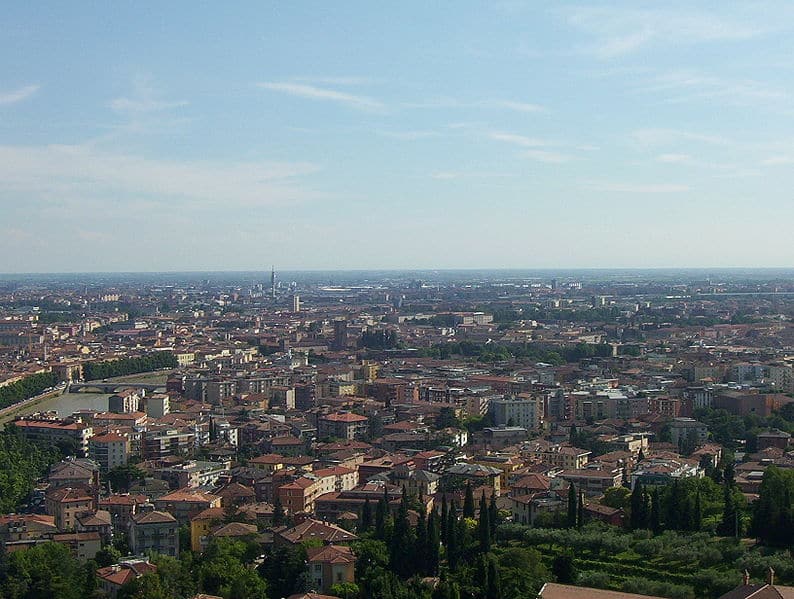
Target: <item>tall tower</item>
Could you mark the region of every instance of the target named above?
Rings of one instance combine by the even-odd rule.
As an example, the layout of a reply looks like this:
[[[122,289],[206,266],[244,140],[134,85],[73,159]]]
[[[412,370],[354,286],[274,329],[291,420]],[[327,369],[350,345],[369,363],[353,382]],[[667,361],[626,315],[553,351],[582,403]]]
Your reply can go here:
[[[276,278],[274,266],[272,266],[271,273],[271,298],[274,302],[276,298]]]

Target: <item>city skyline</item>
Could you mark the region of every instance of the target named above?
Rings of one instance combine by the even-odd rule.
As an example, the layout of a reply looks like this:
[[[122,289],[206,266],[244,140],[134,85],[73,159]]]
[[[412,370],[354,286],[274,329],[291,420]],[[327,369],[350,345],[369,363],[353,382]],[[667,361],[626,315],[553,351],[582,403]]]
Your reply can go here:
[[[282,270],[352,270],[792,267],[794,248],[789,240],[794,208],[791,198],[794,131],[790,108],[794,77],[785,59],[792,49],[792,5],[773,2],[750,6],[738,3],[642,5],[588,2],[547,8],[531,2],[471,3],[442,6],[292,5],[242,3],[230,11],[177,3],[165,7],[116,4],[110,7],[17,5],[9,8],[0,49],[9,58],[0,69],[0,273],[262,270],[273,261]]]

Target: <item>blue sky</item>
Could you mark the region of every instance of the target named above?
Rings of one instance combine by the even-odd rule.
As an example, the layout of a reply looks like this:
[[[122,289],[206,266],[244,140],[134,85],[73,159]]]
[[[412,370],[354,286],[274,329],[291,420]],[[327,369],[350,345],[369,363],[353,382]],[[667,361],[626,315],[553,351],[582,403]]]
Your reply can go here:
[[[0,272],[116,271],[282,269],[794,266],[794,35],[794,3],[569,3],[445,2],[57,3],[12,3],[5,7],[0,44]]]

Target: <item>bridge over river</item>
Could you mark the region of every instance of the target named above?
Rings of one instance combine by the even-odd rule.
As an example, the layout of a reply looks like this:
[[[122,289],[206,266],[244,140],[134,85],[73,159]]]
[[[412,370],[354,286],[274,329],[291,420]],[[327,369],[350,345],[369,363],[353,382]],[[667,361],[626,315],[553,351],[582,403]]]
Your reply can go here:
[[[166,389],[165,384],[149,384],[130,382],[124,382],[118,381],[114,382],[92,381],[81,383],[72,383],[67,387],[66,392],[71,393],[81,392],[88,393],[116,393],[125,389],[132,389],[143,390],[149,392],[154,392],[165,393]]]

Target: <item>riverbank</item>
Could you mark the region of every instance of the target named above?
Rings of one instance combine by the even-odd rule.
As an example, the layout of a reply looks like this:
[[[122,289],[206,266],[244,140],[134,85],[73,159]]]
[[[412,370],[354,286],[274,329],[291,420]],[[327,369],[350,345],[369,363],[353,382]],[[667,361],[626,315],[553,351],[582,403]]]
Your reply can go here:
[[[0,410],[0,425],[3,425],[19,416],[26,415],[40,410],[39,406],[46,401],[57,397],[63,395],[64,389],[56,389],[12,405]]]
[[[86,392],[74,393],[64,393],[64,389],[56,389],[0,410],[0,426],[18,417],[41,411],[56,411],[60,417],[65,417],[76,411],[84,409],[92,409],[100,411],[107,411],[107,399],[111,394],[99,394]],[[172,370],[157,370],[118,377],[108,378],[106,382],[130,383],[132,387],[136,383],[156,384],[165,383]]]

